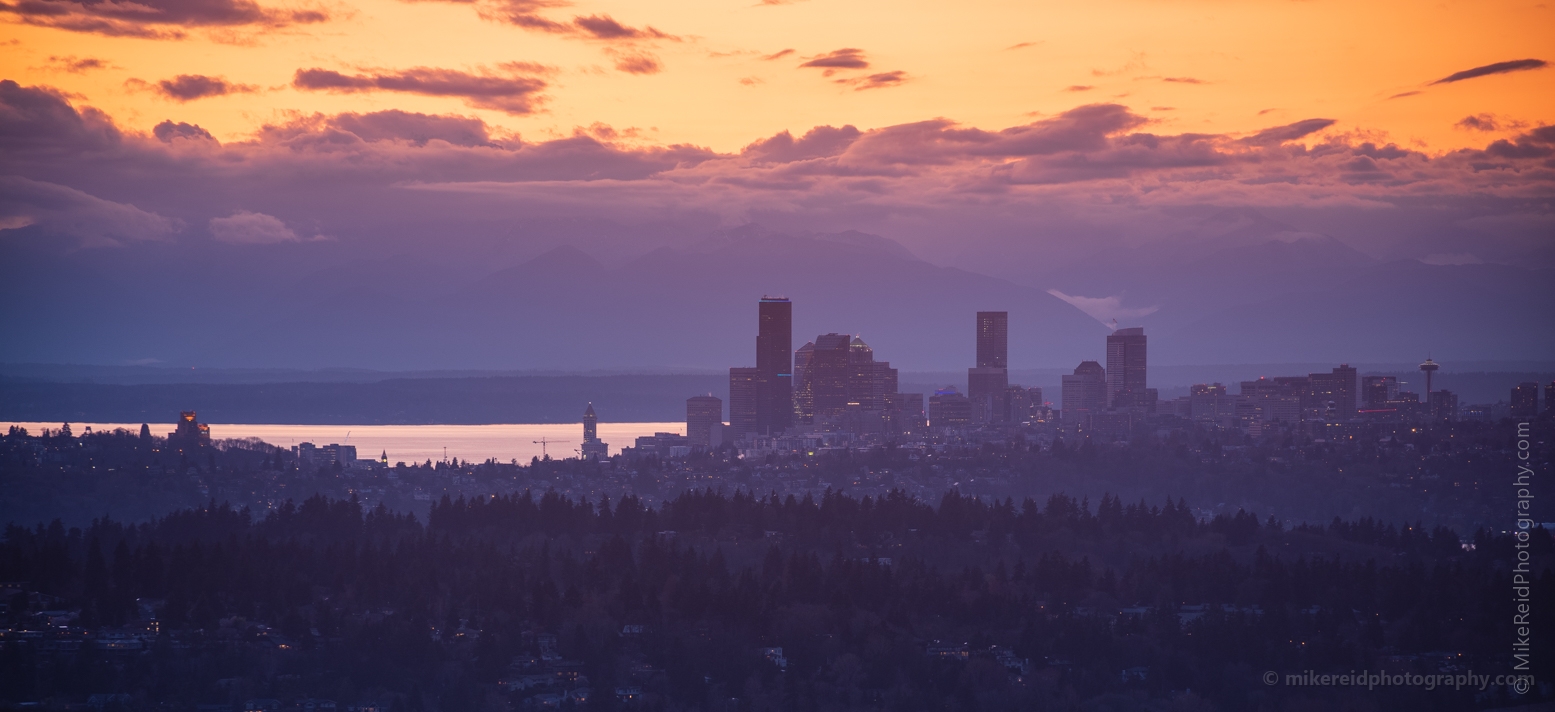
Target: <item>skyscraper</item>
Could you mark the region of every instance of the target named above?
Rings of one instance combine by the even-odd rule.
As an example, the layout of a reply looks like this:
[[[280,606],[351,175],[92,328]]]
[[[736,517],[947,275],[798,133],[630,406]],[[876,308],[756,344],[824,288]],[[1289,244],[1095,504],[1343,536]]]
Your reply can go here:
[[[929,414],[930,426],[936,428],[956,428],[969,424],[972,414],[971,404],[968,399],[952,386],[937,390],[929,399]]]
[[[721,437],[715,437],[715,430],[721,431],[723,410],[723,400],[710,394],[688,398],[686,405],[687,436],[692,447],[709,448],[716,445],[715,440],[721,440]]]
[[[1357,409],[1357,370],[1343,363],[1327,374],[1317,373],[1310,374],[1311,394],[1314,407],[1325,412],[1330,405],[1336,417],[1347,419],[1355,416]]]
[[[1117,329],[1107,337],[1106,357],[1107,361],[1105,370],[1106,384],[1105,407],[1120,408],[1134,406],[1153,407],[1153,402],[1147,403],[1147,381],[1146,337],[1143,328],[1134,327]]]
[[[759,303],[758,312],[759,322],[756,367],[760,375],[756,419],[756,431],[765,434],[778,433],[789,427],[793,418],[792,381],[792,304],[788,298],[763,296]]]
[[[752,367],[736,367],[730,369],[729,403],[730,433],[734,437],[757,432],[757,413],[759,369]]]
[[[851,338],[844,334],[831,333],[817,336],[805,372],[807,381],[801,389],[808,392],[811,403],[811,419],[837,416],[844,410],[848,402],[848,384]]]
[[[1008,311],[979,311],[976,315],[977,319],[976,348],[976,366],[980,368],[1008,368]]]
[[[1522,382],[1511,390],[1510,399],[1510,415],[1514,418],[1533,418],[1538,412],[1538,394],[1539,386],[1537,382]]]
[[[1398,392],[1398,381],[1396,376],[1367,376],[1362,378],[1362,401],[1368,409],[1386,409],[1388,403],[1396,399]]]
[[[808,342],[794,352],[793,393],[795,418],[797,423],[808,424],[813,422],[814,414],[814,406],[812,384],[810,377],[809,368],[815,349],[815,342]]]
[[[1008,312],[981,311],[976,313],[976,366],[968,370],[968,397],[971,403],[973,422],[1001,422],[1007,419],[1008,355]]]
[[[787,298],[763,296],[758,305],[758,328],[755,368],[736,367],[730,369],[730,429],[735,437],[749,433],[772,434],[781,432],[790,426],[794,417],[791,336],[792,304]]]
[[[873,350],[859,336],[831,333],[818,336],[814,341],[806,344],[796,355],[796,361],[802,362],[801,378],[796,388],[796,408],[803,423],[840,416],[851,405],[863,411],[883,411],[889,409],[887,396],[898,391],[898,372],[887,362],[874,360]]]
[[[1067,424],[1087,424],[1091,415],[1104,409],[1106,404],[1107,375],[1105,370],[1097,361],[1084,361],[1076,367],[1072,375],[1062,375],[1061,410],[1060,416]]]

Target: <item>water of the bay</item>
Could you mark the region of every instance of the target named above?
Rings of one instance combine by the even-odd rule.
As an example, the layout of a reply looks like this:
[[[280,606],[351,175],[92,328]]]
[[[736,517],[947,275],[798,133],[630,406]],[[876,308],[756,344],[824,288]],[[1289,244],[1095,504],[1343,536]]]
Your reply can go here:
[[[582,425],[576,424],[401,425],[340,425],[210,424],[213,440],[253,438],[288,449],[299,443],[355,445],[360,459],[377,459],[385,452],[391,465],[399,461],[408,464],[452,458],[480,462],[493,458],[500,462],[526,462],[545,453],[553,458],[574,457],[582,441]],[[610,444],[610,453],[634,445],[635,438],[660,432],[685,433],[684,422],[598,423],[599,438]],[[73,434],[80,436],[88,427],[98,432],[123,428],[138,434],[141,424],[109,423],[70,423]],[[63,423],[0,422],[0,430],[19,425],[35,436],[44,429],[59,430]],[[163,437],[175,427],[167,424],[151,424],[152,433]]]

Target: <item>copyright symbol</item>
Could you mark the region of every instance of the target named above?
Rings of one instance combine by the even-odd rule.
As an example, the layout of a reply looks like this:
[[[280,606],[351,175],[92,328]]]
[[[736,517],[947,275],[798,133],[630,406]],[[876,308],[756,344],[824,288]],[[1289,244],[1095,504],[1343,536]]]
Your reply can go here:
[[[1278,674],[1274,671],[1271,670],[1264,673],[1262,677],[1264,684],[1272,686],[1278,684]]]
[[[1513,690],[1518,694],[1525,694],[1529,692],[1531,687],[1531,680],[1527,677],[1519,677],[1513,680],[1512,685]]]

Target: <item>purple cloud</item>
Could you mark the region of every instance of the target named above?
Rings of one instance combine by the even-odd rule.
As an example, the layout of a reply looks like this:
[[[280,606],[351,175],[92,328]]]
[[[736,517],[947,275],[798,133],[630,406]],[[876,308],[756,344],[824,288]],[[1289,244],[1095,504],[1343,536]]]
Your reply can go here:
[[[843,48],[814,57],[799,65],[802,68],[821,68],[826,70],[825,75],[827,76],[840,69],[864,69],[870,66],[862,50],[854,48]]]
[[[1286,125],[1265,129],[1246,139],[1247,143],[1262,145],[1277,144],[1298,139],[1332,126],[1337,121],[1330,119],[1309,119]]]
[[[639,50],[620,51],[616,50],[607,50],[615,60],[614,67],[619,71],[631,74],[654,74],[660,72],[663,68],[657,57],[650,53]]]
[[[111,63],[104,59],[88,57],[84,58],[73,56],[49,56],[48,62],[49,67],[57,71],[78,74],[112,67]]]
[[[71,31],[116,36],[177,39],[184,35],[178,28],[246,26],[250,25],[281,26],[328,21],[328,14],[316,9],[277,10],[264,8],[251,0],[143,0],[133,3],[110,2],[106,0],[19,0],[13,3],[0,2],[0,11],[18,16],[25,23]]]
[[[834,80],[838,83],[852,86],[856,90],[864,90],[897,86],[909,80],[905,72],[899,70],[895,71],[873,74],[862,77]]]
[[[214,136],[200,126],[182,122],[175,122],[168,120],[162,122],[155,126],[152,133],[155,138],[164,143],[170,144],[177,140],[216,141]]]
[[[1498,74],[1532,70],[1544,68],[1549,63],[1539,59],[1522,59],[1495,63],[1457,72],[1431,83],[1432,85],[1452,83],[1469,79]]]
[[[516,115],[533,113],[544,98],[541,93],[548,84],[538,77],[517,73],[506,74],[472,73],[447,69],[420,67],[399,71],[380,70],[364,74],[345,74],[336,71],[317,68],[296,70],[292,84],[300,89],[348,93],[378,91],[398,92],[432,96],[461,98],[473,107],[493,109]],[[533,69],[532,65],[525,65],[525,69]]]
[[[258,90],[257,86],[229,82],[223,77],[213,77],[201,75],[179,75],[169,80],[161,80],[152,85],[136,80],[131,81],[137,84],[146,86],[166,98],[180,102],[186,102],[203,98],[239,93],[250,93]]]

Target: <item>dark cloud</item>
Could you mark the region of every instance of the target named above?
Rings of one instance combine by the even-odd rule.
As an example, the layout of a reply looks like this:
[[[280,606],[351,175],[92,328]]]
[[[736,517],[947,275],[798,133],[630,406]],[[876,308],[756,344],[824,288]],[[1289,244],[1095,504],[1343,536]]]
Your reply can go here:
[[[1169,83],[1202,84],[1208,83],[1203,80],[1191,77],[1162,77],[1161,81]]]
[[[798,139],[794,139],[787,130],[768,138],[757,141],[743,148],[741,154],[756,161],[785,163],[838,155],[863,134],[850,124],[839,128],[828,126],[815,127]]]
[[[763,56],[762,60],[770,61],[778,59],[794,54],[795,50],[790,48],[781,50],[772,54]]]
[[[1538,69],[1545,67],[1549,63],[1539,59],[1522,59],[1495,63],[1457,72],[1441,79],[1431,82],[1432,85],[1451,83],[1490,75]]]
[[[1403,98],[1418,95],[1422,92],[1416,90],[1412,90],[1392,95],[1388,97],[1390,100],[1393,99]]]
[[[843,48],[812,58],[798,66],[806,68],[822,68],[826,70],[824,75],[828,76],[840,69],[864,69],[870,66],[862,50],[854,48]]]
[[[108,0],[88,0],[81,2],[66,0],[19,0],[13,3],[0,2],[0,12],[14,14],[27,23],[71,31],[106,35],[157,38],[177,38],[183,36],[179,28],[248,26],[261,25],[274,27],[322,22],[328,19],[328,14],[316,9],[277,10],[264,8],[251,0],[141,0],[137,2],[115,2]]]
[[[1477,152],[1478,156],[1486,158],[1515,161],[1525,159],[1548,159],[1555,156],[1555,125],[1537,128],[1520,135],[1511,140],[1504,139],[1493,142],[1482,152]],[[1546,168],[1555,167],[1555,164],[1547,163]]]
[[[1515,130],[1526,128],[1527,124],[1521,121],[1501,117],[1488,113],[1467,116],[1454,124],[1458,128],[1475,131],[1490,132],[1504,130]]]
[[[257,91],[258,87],[230,82],[223,77],[213,77],[201,75],[178,75],[172,79],[159,81],[150,87],[159,94],[169,99],[181,102],[186,102],[198,99],[237,93],[247,93]]]
[[[1091,85],[1072,85],[1065,88],[1064,91],[1069,92],[1083,92],[1093,90],[1095,87]]]
[[[47,87],[23,87],[11,80],[2,80],[0,84],[0,155],[16,159],[35,156],[44,159],[62,152],[96,154],[117,148],[122,140],[121,134],[107,116],[93,109],[85,108],[79,111],[73,107],[62,93]]]
[[[614,67],[619,71],[632,74],[654,74],[660,72],[663,68],[657,57],[650,53],[639,50],[630,50],[628,51],[612,51],[611,54],[615,60]]]
[[[1308,119],[1286,125],[1263,130],[1246,139],[1247,143],[1258,145],[1272,145],[1295,140],[1332,126],[1337,121],[1330,119]]]
[[[904,71],[897,71],[872,74],[867,76],[848,79],[838,79],[837,83],[849,85],[858,91],[896,86],[908,81],[908,77]]]
[[[200,126],[182,122],[174,122],[170,120],[166,120],[155,126],[153,130],[153,136],[159,141],[170,144],[177,140],[198,140],[215,141],[214,137],[207,131]]]
[[[112,68],[112,64],[106,60],[98,58],[82,58],[74,56],[49,56],[48,61],[49,67],[57,71],[80,74],[89,71],[107,69]]]
[[[571,24],[594,38],[608,40],[633,39],[679,39],[651,27],[634,28],[623,25],[607,15],[592,15],[585,17],[575,17]]]
[[[607,14],[576,16],[564,23],[545,17],[539,13],[544,10],[567,4],[548,0],[508,0],[493,8],[482,8],[483,16],[532,30],[584,39],[610,41],[659,40],[680,41],[680,37],[663,32],[650,26],[634,27],[623,24]]]
[[[333,129],[348,132],[366,141],[404,141],[419,147],[437,139],[458,146],[494,146],[487,126],[479,118],[456,116],[432,115],[394,110],[362,114],[352,113],[339,114],[327,119],[324,124]]]
[[[347,75],[336,71],[317,68],[296,70],[293,83],[298,89],[344,92],[392,91],[430,96],[457,97],[474,107],[498,110],[517,115],[532,113],[544,98],[541,93],[548,84],[541,78],[515,72],[504,75],[485,73],[472,73],[447,69],[420,67],[397,71],[376,71],[364,74]],[[533,69],[533,65],[509,65],[518,70]]]

